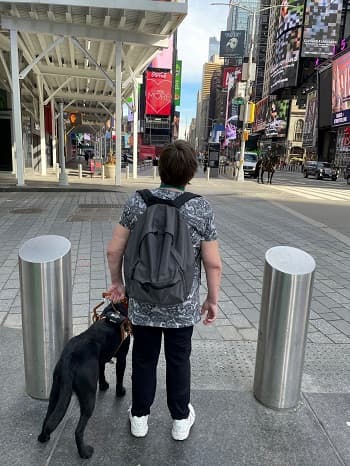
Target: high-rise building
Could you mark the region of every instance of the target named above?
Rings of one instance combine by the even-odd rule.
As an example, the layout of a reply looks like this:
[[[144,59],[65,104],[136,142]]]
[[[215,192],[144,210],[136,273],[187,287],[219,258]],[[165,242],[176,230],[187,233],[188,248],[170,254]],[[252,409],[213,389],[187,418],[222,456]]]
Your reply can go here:
[[[248,46],[252,29],[252,14],[249,12],[258,11],[262,0],[240,0],[239,5],[242,7],[232,5],[229,9],[229,12],[227,20],[227,30],[246,30],[246,53],[248,53]],[[248,11],[240,7],[248,8],[251,11]]]
[[[209,37],[209,44],[208,61],[211,61],[213,56],[219,54],[220,42],[215,36],[211,36],[213,37]]]

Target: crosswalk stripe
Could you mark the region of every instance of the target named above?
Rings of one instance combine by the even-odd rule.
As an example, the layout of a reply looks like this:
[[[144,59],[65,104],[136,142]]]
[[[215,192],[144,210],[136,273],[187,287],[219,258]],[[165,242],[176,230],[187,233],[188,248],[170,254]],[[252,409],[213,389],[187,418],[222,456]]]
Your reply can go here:
[[[309,199],[330,200],[334,200],[343,202],[346,201],[350,201],[350,191],[338,189],[339,190],[325,190],[321,188],[304,188],[299,186],[295,186],[289,187],[281,185],[275,185],[271,188],[285,192],[293,194]]]

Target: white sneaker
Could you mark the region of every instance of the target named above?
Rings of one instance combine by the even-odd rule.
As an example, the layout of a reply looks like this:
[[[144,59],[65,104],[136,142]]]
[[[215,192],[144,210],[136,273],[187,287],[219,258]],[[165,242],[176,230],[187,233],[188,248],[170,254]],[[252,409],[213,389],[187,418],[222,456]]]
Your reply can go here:
[[[195,412],[193,407],[190,403],[188,406],[190,411],[189,414],[188,418],[179,420],[174,420],[173,422],[172,433],[172,439],[177,440],[181,441],[187,439],[189,435],[191,428],[195,421]]]
[[[131,432],[133,436],[138,437],[144,437],[147,435],[148,431],[148,415],[139,417],[135,416],[132,416],[131,411],[131,406],[128,410],[131,427]]]

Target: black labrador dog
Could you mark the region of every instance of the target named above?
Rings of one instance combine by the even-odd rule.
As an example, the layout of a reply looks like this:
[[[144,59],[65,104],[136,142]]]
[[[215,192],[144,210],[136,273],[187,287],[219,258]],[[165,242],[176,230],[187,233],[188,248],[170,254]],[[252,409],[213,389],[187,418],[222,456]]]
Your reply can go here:
[[[116,359],[116,396],[121,397],[125,395],[125,389],[123,385],[123,380],[126,364],[126,358],[130,343],[130,335],[125,330],[127,307],[122,303],[108,305],[101,314],[99,319],[84,332],[70,339],[66,345],[54,370],[52,388],[50,394],[48,409],[43,424],[42,430],[37,439],[41,442],[46,442],[50,439],[50,435],[56,428],[63,418],[68,408],[73,391],[77,395],[80,407],[80,418],[75,431],[75,437],[79,455],[86,459],[91,457],[93,453],[93,447],[84,443],[84,432],[88,421],[94,410],[98,381],[100,390],[107,390],[109,386],[105,378],[105,365],[114,355]]]

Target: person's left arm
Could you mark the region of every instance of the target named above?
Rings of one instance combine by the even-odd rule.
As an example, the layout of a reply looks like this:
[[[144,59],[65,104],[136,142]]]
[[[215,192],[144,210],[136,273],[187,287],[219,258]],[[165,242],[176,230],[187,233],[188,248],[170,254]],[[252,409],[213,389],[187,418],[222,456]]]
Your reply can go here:
[[[123,257],[130,233],[130,230],[120,224],[117,224],[114,230],[112,238],[109,243],[107,249],[107,257],[111,279],[111,287],[108,289],[111,293],[111,301],[116,302],[122,300],[125,296],[125,289],[123,281],[122,272]]]

